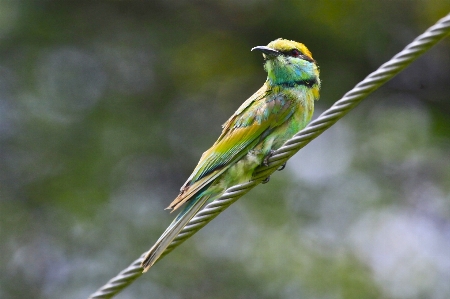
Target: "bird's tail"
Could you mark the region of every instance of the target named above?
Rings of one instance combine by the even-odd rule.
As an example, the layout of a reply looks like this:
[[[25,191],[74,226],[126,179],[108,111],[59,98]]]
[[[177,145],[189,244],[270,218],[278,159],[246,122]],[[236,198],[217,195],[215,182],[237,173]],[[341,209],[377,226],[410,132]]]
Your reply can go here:
[[[178,215],[153,246],[147,253],[144,259],[141,264],[141,266],[143,269],[143,273],[147,272],[150,267],[154,264],[176,237],[180,232],[186,225],[197,213],[208,200],[212,195],[204,195],[200,193],[196,198],[192,198],[185,207]]]

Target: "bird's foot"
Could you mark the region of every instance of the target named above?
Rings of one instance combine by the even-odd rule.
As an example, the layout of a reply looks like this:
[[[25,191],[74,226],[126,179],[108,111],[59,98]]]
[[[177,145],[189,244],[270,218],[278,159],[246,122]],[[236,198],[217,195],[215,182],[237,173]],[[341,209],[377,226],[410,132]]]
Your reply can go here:
[[[269,164],[268,158],[269,159],[272,155],[273,157],[274,152],[275,152],[274,150],[270,150],[269,154],[265,157],[263,161],[263,165],[267,167]]]
[[[264,184],[268,183],[270,180],[270,176],[268,176],[268,177],[264,179],[261,183]]]

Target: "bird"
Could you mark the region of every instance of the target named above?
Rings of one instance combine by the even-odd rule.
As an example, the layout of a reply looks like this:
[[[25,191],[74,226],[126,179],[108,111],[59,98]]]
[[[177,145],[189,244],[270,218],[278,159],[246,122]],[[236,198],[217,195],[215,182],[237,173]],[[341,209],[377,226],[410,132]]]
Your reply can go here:
[[[222,126],[222,132],[218,139],[208,150],[204,152],[194,170],[182,187],[179,194],[170,204],[167,208],[174,211],[184,205],[185,206],[144,257],[141,265],[144,273],[154,264],[178,234],[206,203],[218,198],[229,187],[251,180],[254,170],[262,164],[267,165],[268,158],[286,141],[308,124],[312,117],[314,109],[314,101],[319,99],[321,83],[319,76],[319,68],[311,53],[304,44],[290,40],[279,38],[264,46],[256,46],[250,50],[262,52],[267,78],[263,86],[244,102],[237,110]]]

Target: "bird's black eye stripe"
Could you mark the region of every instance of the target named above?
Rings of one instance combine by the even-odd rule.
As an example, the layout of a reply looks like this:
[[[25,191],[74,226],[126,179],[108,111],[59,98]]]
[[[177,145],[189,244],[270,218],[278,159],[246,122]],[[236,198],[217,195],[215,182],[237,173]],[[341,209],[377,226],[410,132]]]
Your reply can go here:
[[[314,59],[313,59],[306,55],[301,52],[300,50],[296,49],[290,49],[292,50],[279,51],[282,55],[292,57],[299,58],[303,60],[305,60],[309,62],[315,63]]]
[[[297,49],[291,49],[293,50],[282,51],[282,54],[286,56],[298,57],[304,54]]]

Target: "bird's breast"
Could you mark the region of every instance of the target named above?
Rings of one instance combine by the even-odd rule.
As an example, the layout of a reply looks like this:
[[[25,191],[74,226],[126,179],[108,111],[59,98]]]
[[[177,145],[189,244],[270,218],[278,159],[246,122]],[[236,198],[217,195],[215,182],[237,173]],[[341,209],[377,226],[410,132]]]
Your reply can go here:
[[[304,86],[300,86],[297,88],[292,88],[290,91],[291,95],[294,100],[296,106],[294,110],[293,117],[293,121],[297,124],[297,128],[293,128],[296,132],[304,128],[311,119],[314,111],[314,102],[316,99],[315,93],[313,88],[309,88]]]
[[[271,133],[265,142],[271,142],[270,146],[272,150],[279,148],[284,143],[299,131],[305,127],[312,117],[314,109],[314,105],[315,95],[311,88],[307,88],[303,86],[299,86],[298,88],[291,88],[282,90],[277,96],[284,97],[287,105],[290,105],[291,112],[289,117],[273,131]]]

